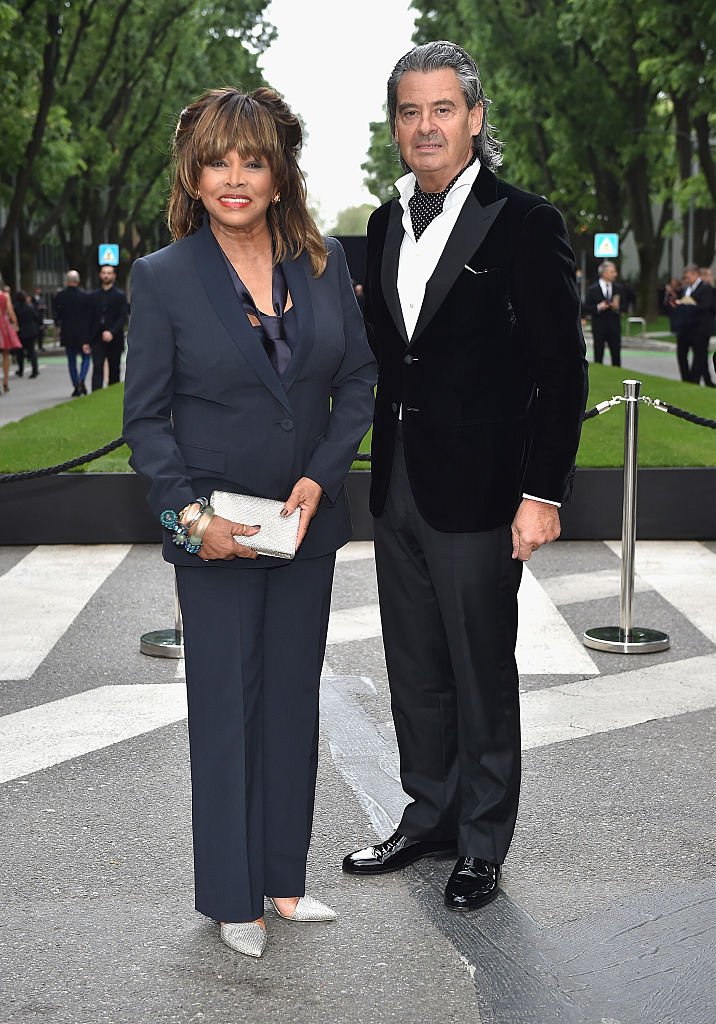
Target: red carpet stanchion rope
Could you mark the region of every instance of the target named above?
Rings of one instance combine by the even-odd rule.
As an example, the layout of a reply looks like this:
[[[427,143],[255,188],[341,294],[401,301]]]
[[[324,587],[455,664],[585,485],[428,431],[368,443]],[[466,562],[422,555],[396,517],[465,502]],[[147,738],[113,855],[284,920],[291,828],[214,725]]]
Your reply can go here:
[[[59,474],[96,460],[124,445],[124,439],[120,437],[91,452],[59,464],[39,469],[7,474],[0,474],[0,484],[4,484]],[[640,396],[637,400],[655,409],[700,426],[711,429],[716,429],[716,421],[701,417],[657,399],[652,399],[646,396]],[[624,396],[614,396],[610,399],[602,402],[586,412],[583,418],[585,422],[606,412],[625,401]],[[371,453],[357,452],[354,462],[371,463]]]

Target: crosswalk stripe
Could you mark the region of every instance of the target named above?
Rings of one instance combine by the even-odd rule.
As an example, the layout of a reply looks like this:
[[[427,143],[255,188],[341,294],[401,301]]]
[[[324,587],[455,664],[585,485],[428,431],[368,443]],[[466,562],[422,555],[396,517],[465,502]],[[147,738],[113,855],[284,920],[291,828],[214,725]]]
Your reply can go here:
[[[529,692],[521,695],[522,749],[528,750],[618,730],[695,711],[716,707],[716,654],[675,662],[662,663],[627,672]],[[341,676],[324,680],[321,692],[322,727],[328,738],[333,760],[371,821],[378,836],[390,832],[399,820],[406,801],[399,779],[399,763],[393,723],[378,724],[355,695],[355,680]]]
[[[521,695],[523,749],[530,749],[586,736],[622,729],[652,721],[716,706],[716,655],[706,655],[675,662],[664,662],[622,673],[528,692]]]
[[[3,753],[0,769],[0,784],[170,724],[186,717],[186,691],[182,685],[169,684],[108,685],[8,715],[0,718],[0,749]]]
[[[554,604],[559,607],[566,605],[609,598],[618,598],[620,593],[620,573],[618,569],[568,574],[540,579],[540,584]],[[638,576],[635,580],[635,592],[642,592],[650,589],[649,585]]]
[[[0,680],[14,680],[29,679],[98,589],[123,560],[131,548],[126,545],[97,545],[89,549],[85,546],[59,545],[37,547],[0,578],[0,606],[2,618],[0,633]]]
[[[598,669],[585,648],[565,621],[543,588],[526,567],[519,596],[520,620],[517,648],[517,659],[520,672],[527,674],[598,674]],[[381,637],[379,606],[374,603],[351,608],[332,611],[329,623],[328,646]]]
[[[707,638],[716,644],[716,554],[699,542],[638,541],[636,546],[635,567],[637,576],[644,580],[668,602],[693,623]],[[634,625],[661,628],[664,624],[639,621],[638,606]],[[621,548],[618,542],[609,542],[609,547],[620,556]]]

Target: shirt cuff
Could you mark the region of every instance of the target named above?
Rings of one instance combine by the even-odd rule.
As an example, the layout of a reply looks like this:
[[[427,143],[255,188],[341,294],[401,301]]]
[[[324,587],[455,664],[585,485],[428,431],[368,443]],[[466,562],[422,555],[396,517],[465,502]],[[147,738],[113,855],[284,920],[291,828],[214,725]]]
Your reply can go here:
[[[561,502],[551,500],[524,493],[522,495],[522,499],[528,499],[538,501],[544,503],[549,504],[558,508],[561,508]]]

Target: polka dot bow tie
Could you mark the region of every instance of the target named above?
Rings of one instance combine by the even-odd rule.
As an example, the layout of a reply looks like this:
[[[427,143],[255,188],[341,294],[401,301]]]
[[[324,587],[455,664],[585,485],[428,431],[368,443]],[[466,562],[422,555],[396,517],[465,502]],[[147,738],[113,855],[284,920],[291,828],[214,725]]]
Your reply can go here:
[[[449,183],[442,191],[435,193],[422,191],[416,179],[414,192],[408,203],[415,240],[417,241],[432,221],[443,212],[444,202],[448,194],[462,173],[475,161],[475,154],[470,161]]]

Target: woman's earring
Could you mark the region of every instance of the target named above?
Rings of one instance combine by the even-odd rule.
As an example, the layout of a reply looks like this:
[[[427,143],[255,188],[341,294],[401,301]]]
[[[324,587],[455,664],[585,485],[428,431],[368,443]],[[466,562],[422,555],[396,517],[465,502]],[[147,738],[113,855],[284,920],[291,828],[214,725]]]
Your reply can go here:
[[[199,190],[197,190],[196,195],[196,197],[195,197],[197,201],[200,200],[201,196],[201,194]]]
[[[281,195],[280,197],[280,192],[277,192],[275,196],[273,197],[272,202],[274,205],[279,203],[280,201]]]

